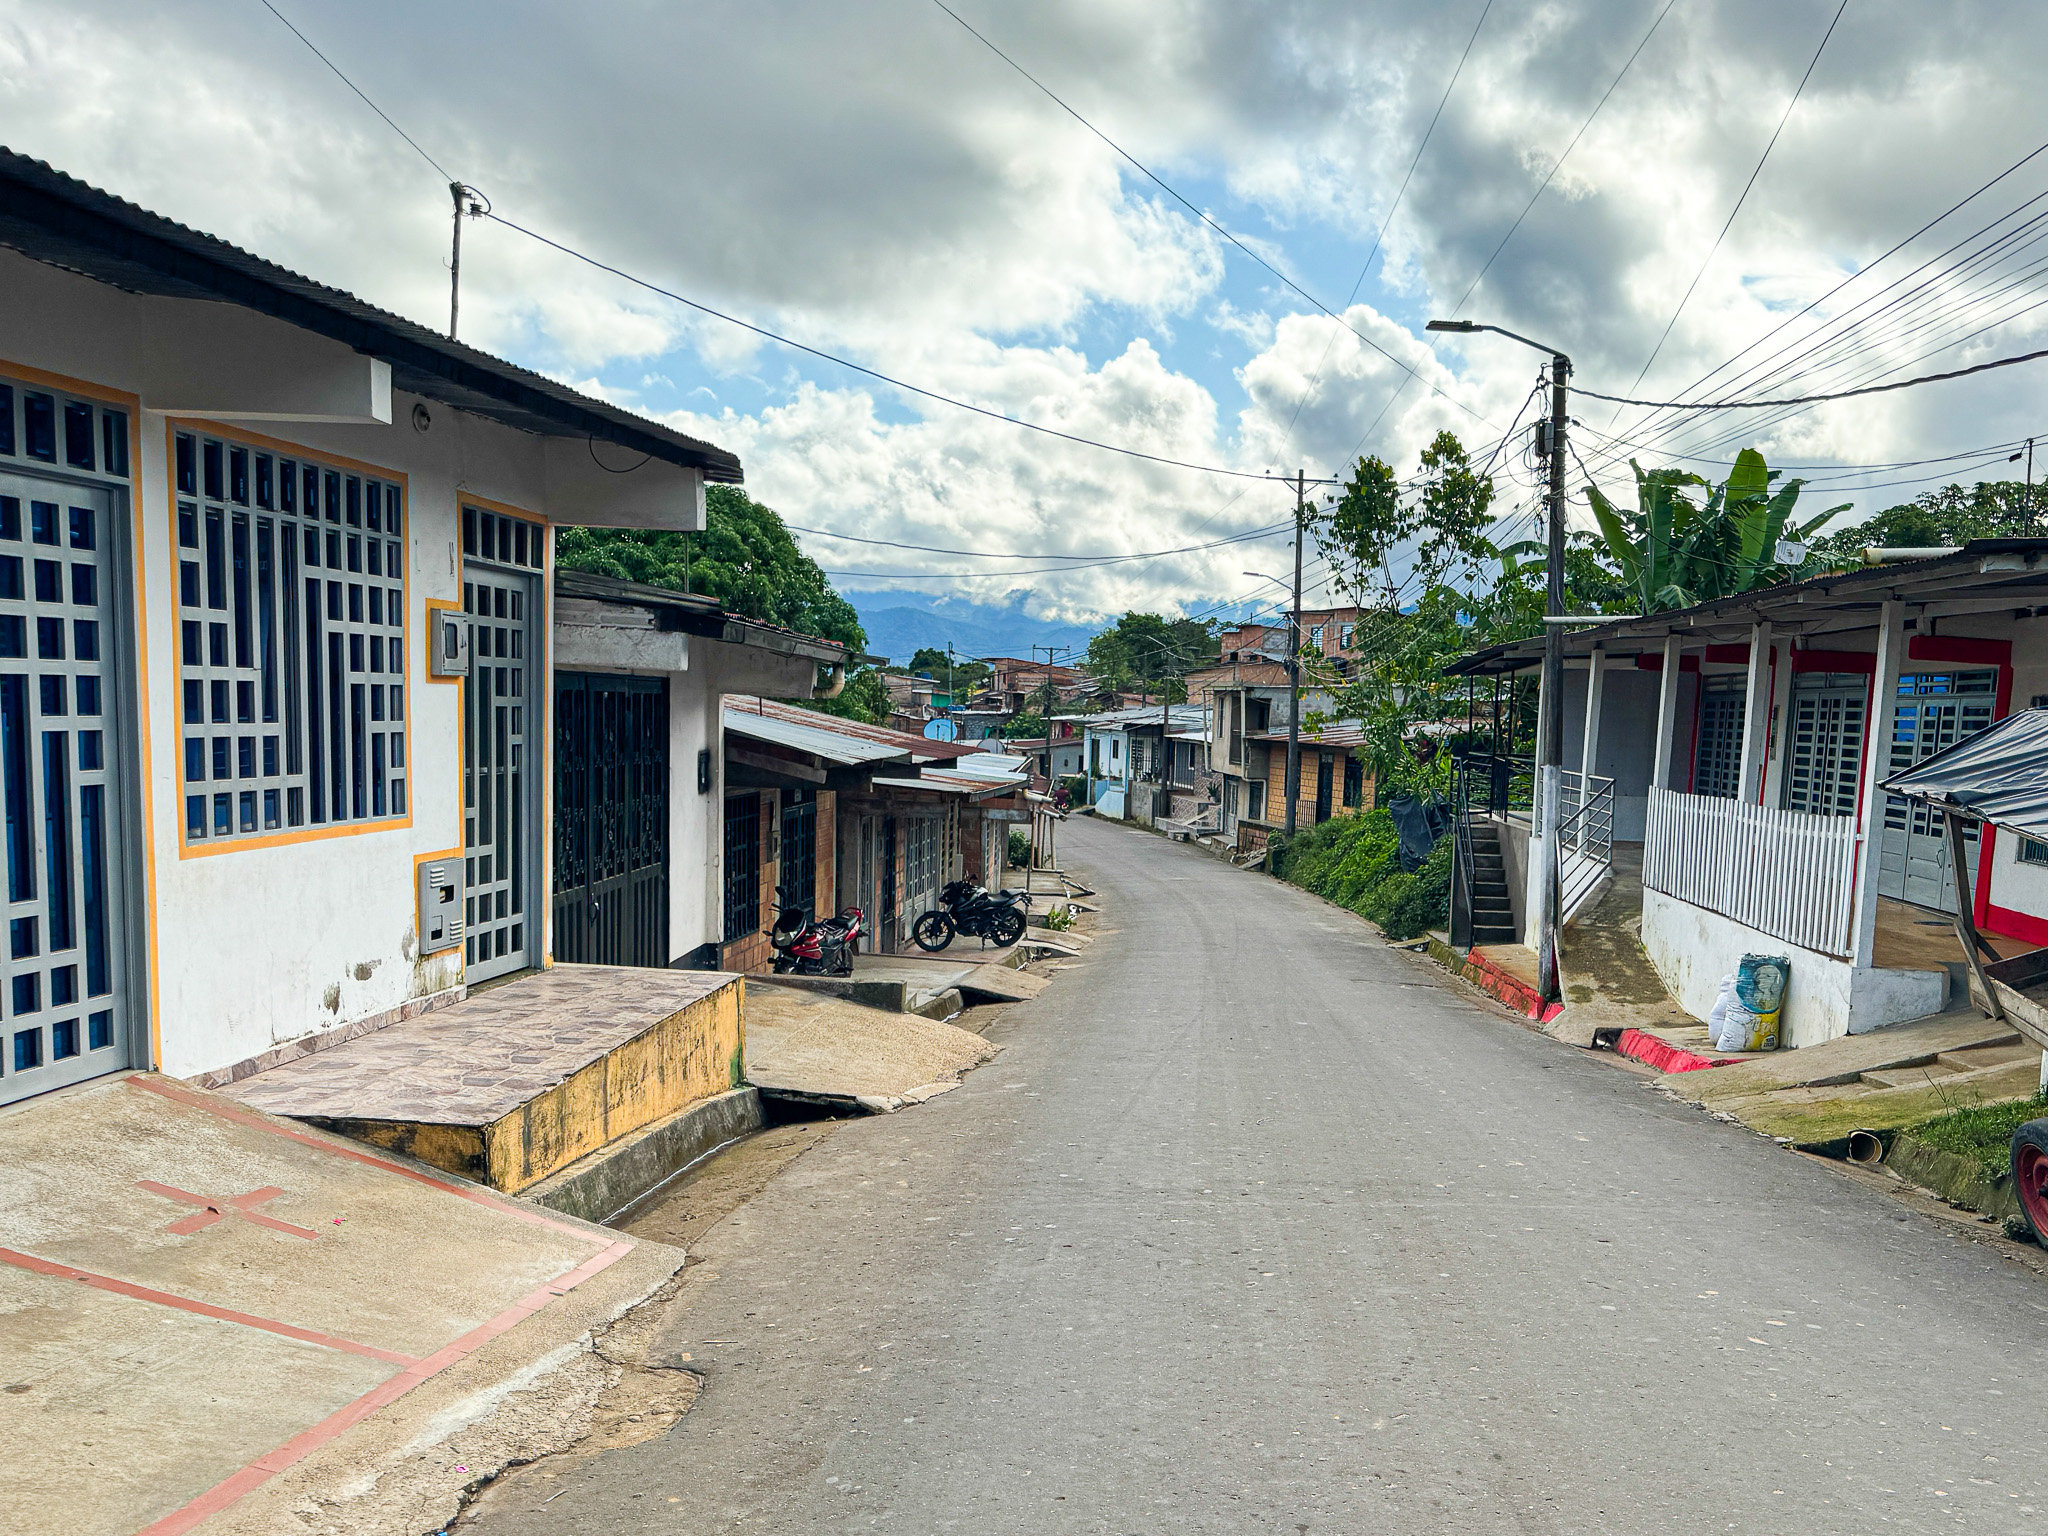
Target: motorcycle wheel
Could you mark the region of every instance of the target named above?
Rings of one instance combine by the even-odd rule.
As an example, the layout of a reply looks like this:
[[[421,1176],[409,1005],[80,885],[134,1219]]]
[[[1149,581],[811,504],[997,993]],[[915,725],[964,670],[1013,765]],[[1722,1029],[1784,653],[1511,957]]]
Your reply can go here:
[[[792,962],[786,954],[777,954],[772,961],[771,974],[788,974],[792,968]]]
[[[991,937],[999,946],[1007,947],[1020,941],[1026,930],[1026,921],[1022,913],[1012,907],[997,915],[992,925]]]
[[[911,931],[912,940],[925,952],[936,952],[946,949],[955,935],[955,925],[947,914],[936,909],[926,912],[916,919]]]
[[[830,974],[841,977],[852,976],[854,967],[851,947],[842,946],[835,953],[830,964]]]

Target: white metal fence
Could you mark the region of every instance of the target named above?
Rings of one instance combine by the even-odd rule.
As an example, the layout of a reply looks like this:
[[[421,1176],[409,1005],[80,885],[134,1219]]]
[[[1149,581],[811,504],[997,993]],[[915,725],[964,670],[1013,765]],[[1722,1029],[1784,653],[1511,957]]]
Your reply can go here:
[[[1644,886],[1726,916],[1788,942],[1831,955],[1851,954],[1856,819],[1795,812],[1652,788],[1650,792],[1642,872]]]

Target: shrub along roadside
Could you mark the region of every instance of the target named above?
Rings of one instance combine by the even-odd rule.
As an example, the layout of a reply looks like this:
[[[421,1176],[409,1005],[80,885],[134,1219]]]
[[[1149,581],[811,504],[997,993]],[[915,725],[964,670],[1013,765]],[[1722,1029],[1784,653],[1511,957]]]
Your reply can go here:
[[[1412,873],[1401,871],[1398,856],[1398,833],[1390,814],[1381,808],[1358,816],[1333,818],[1282,843],[1276,840],[1272,863],[1275,874],[1350,909],[1381,927],[1389,939],[1405,942],[1447,922],[1451,871],[1451,839],[1441,839],[1421,867]]]

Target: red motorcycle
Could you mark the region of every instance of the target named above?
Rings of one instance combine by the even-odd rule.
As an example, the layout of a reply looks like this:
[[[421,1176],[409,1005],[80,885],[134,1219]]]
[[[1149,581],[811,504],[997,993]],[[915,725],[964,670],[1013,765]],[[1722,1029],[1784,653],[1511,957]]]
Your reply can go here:
[[[863,931],[864,913],[860,908],[848,907],[836,917],[818,921],[808,919],[802,907],[788,903],[783,888],[777,887],[778,905],[769,936],[775,954],[771,968],[772,974],[851,976],[857,943]]]

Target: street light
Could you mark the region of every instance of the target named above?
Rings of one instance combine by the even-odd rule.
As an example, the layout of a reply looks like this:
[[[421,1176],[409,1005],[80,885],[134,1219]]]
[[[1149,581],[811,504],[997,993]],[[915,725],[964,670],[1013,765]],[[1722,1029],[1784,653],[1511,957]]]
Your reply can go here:
[[[1558,826],[1562,754],[1563,626],[1553,621],[1564,613],[1563,590],[1566,503],[1565,466],[1569,357],[1561,351],[1501,327],[1467,320],[1430,320],[1427,331],[1459,333],[1494,332],[1551,355],[1551,413],[1545,442],[1549,460],[1549,483],[1544,646],[1540,688],[1537,757],[1537,822],[1532,840],[1533,872],[1537,883],[1538,981],[1540,997],[1547,1003],[1561,1000],[1557,955],[1559,935]]]

